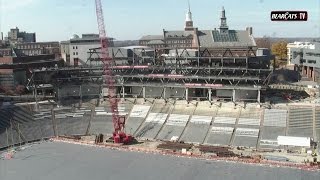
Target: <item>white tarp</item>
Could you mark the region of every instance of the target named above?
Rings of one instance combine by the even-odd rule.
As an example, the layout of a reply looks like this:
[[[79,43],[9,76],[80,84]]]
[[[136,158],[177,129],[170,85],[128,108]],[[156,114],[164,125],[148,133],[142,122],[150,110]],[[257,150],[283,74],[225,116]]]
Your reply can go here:
[[[112,113],[110,112],[96,112],[96,115],[99,116],[103,115],[112,116]],[[119,115],[121,116],[125,116],[129,113],[122,112],[119,112]]]
[[[190,121],[191,123],[200,124],[210,124],[212,120],[212,117],[210,116],[199,116],[196,115],[192,116]]]
[[[149,113],[148,117],[146,118],[146,122],[150,122],[155,123],[163,124],[167,118],[168,114],[160,113]]]
[[[311,143],[311,138],[309,137],[301,137],[285,136],[278,136],[277,141],[278,139],[278,144],[281,145],[295,146],[302,147],[310,147]]]
[[[265,139],[261,139],[260,141],[260,145],[272,146],[276,146],[275,147],[279,146],[277,140],[271,140]]]
[[[236,136],[240,136],[253,137],[258,137],[259,131],[259,129],[243,128],[237,128],[236,131]]]
[[[260,124],[260,119],[245,118],[239,118],[239,120],[238,124],[245,125],[250,125],[259,126]]]
[[[215,117],[214,122],[214,123],[229,124],[235,124],[236,120],[236,118],[230,117]]]
[[[212,127],[211,132],[214,134],[232,134],[234,129],[235,128],[229,127]]]
[[[189,118],[189,115],[172,114],[171,114],[168,120],[167,119],[166,125],[179,126],[186,126],[187,123]]]
[[[131,112],[130,117],[136,117],[145,118],[147,115],[149,111],[150,107],[151,106],[139,105],[134,105],[134,106]]]

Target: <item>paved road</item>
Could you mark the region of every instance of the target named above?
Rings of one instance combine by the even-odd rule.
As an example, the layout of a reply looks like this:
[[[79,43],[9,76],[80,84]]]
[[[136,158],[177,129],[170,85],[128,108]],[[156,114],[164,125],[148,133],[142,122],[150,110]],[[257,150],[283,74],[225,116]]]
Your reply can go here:
[[[158,155],[130,152],[122,152],[114,150],[60,143],[47,142],[37,145],[35,145],[17,153],[14,159],[10,160],[0,160],[0,179],[3,180],[81,180],[124,180],[128,179],[133,180],[151,179],[154,180],[174,180],[178,179],[185,180],[192,179],[207,180],[246,180],[251,179],[268,180],[272,179],[297,180],[319,180],[320,172],[308,172],[300,170],[281,168],[262,167],[240,164],[199,160]]]

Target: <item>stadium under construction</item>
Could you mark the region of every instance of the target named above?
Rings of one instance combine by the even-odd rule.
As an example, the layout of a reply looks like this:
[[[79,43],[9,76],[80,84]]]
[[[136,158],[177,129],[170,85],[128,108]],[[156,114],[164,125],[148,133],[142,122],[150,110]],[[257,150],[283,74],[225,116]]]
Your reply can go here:
[[[172,98],[189,100],[206,100],[210,101],[221,100],[225,100],[237,102],[246,101],[261,102],[261,92],[265,91],[268,80],[271,74],[269,56],[257,56],[255,51],[250,47],[246,47],[241,49],[232,49],[228,48],[219,50],[211,51],[207,49],[200,51],[195,51],[199,56],[189,56],[187,48],[179,54],[173,57],[164,56],[156,53],[159,50],[149,50],[138,48],[134,48],[134,52],[132,57],[114,57],[114,66],[112,67],[116,80],[117,91],[120,97],[125,98],[158,98],[167,99]],[[89,64],[81,67],[34,69],[32,72],[32,78],[28,87],[42,91],[43,88],[47,89],[52,87],[57,96],[59,101],[70,99],[78,100],[88,98],[102,98],[107,96],[107,87],[103,87],[103,70],[99,58],[93,58],[93,56],[99,54],[99,49],[95,49],[93,54],[90,54]],[[236,52],[242,56],[231,55]],[[258,54],[263,52],[265,50],[258,50]],[[139,50],[140,54],[135,53]]]
[[[225,161],[252,163],[276,167],[278,172],[262,174],[260,179],[283,177],[282,172],[289,178],[293,178],[294,172],[285,167],[301,168],[296,177],[303,176],[312,179],[318,176],[319,162],[317,147],[318,137],[320,137],[320,105],[308,103],[282,103],[274,104],[264,103],[267,91],[273,72],[270,62],[273,58],[268,49],[258,49],[252,34],[252,27],[245,30],[228,30],[224,8],[221,15],[221,24],[219,30],[200,30],[194,28],[190,8],[186,18],[185,30],[179,31],[164,31],[162,36],[143,36],[140,41],[140,46],[120,47],[109,47],[107,58],[103,48],[90,48],[87,60],[74,66],[63,66],[51,64],[39,66],[20,64],[18,68],[29,68],[27,89],[33,92],[34,101],[12,104],[3,103],[0,109],[0,152],[4,159],[16,160],[21,158],[26,161],[33,161],[44,172],[52,172],[53,169],[71,179],[80,179],[86,176],[80,177],[82,171],[77,162],[89,162],[97,165],[102,153],[112,153],[116,159],[107,159],[111,179],[128,178],[126,173],[112,173],[111,168],[133,172],[132,168],[147,163],[140,157],[156,158],[153,164],[160,168],[169,167],[173,160],[177,162],[176,157],[159,157],[158,154],[192,157],[191,164],[199,164],[203,167],[210,163],[210,168],[201,168],[199,175],[190,175],[189,179],[206,177],[211,178],[216,163],[227,168],[232,167],[241,175],[245,174],[245,178],[258,177],[255,168],[268,168],[241,164],[237,167]],[[125,133],[132,135],[140,142],[128,146],[111,143],[115,133],[114,102],[116,102],[118,116],[125,116]],[[107,81],[103,59],[113,63],[110,67],[116,88],[117,100],[110,102],[110,88]],[[51,166],[45,159],[52,158],[51,154],[43,153],[54,151],[57,160],[66,166]],[[154,177],[160,171],[152,167],[148,176],[158,179],[161,175]],[[80,173],[72,175],[64,172],[65,168],[75,168]],[[16,178],[21,176],[15,173],[5,173],[5,178]],[[147,156],[136,153],[120,151],[138,151],[155,153]],[[44,142],[39,145],[30,146],[21,144],[34,142],[36,141]],[[42,173],[43,177],[54,179],[54,173]],[[71,144],[89,145],[91,149],[77,147]],[[157,164],[161,158],[167,159],[164,166]],[[176,172],[172,173],[174,177],[181,177],[178,166]],[[22,167],[22,172],[30,173],[34,171]],[[34,160],[34,153],[41,159],[39,163]],[[102,147],[107,149],[92,151],[96,147]],[[251,172],[243,173],[243,166]],[[132,179],[141,179],[140,173]],[[30,178],[38,175],[34,174],[27,174]],[[121,159],[127,156],[125,164]],[[127,164],[129,158],[134,164]],[[50,140],[55,142],[45,142],[41,140]],[[14,146],[21,147],[11,151]],[[316,171],[308,174],[307,170]],[[7,161],[0,161],[0,166],[4,163]],[[222,164],[215,160],[223,160]],[[205,165],[201,160],[207,160]],[[101,167],[107,163],[101,162]],[[88,172],[95,170],[91,167]],[[102,174],[94,172],[97,176]]]

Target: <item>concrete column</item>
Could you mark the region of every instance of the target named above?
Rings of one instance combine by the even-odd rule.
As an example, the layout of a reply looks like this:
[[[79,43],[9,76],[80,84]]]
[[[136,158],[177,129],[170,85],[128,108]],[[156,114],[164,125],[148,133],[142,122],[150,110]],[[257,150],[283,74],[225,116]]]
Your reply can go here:
[[[315,81],[315,72],[314,67],[311,72],[312,81],[316,82]]]
[[[233,89],[233,96],[232,101],[235,102],[236,100],[236,91],[237,90]]]
[[[189,97],[188,99],[189,95],[188,90],[190,89],[186,88],[185,93],[185,98],[188,102]]]
[[[208,99],[210,103],[212,100],[212,89],[208,89],[208,97],[209,95]]]
[[[39,109],[38,99],[37,92],[37,88],[35,84],[34,89],[34,96],[36,104],[35,106],[35,110],[38,111]]]
[[[316,131],[316,107],[317,106],[313,105],[313,137],[315,141],[318,141],[318,139]]]
[[[143,87],[143,93],[142,91],[143,95],[143,98],[146,98],[146,89],[147,88]]]
[[[261,101],[261,90],[259,89],[258,91],[257,102],[260,103]]]
[[[164,87],[163,92],[163,99],[166,99],[166,87]]]
[[[122,86],[122,97],[124,100],[125,96],[125,88],[126,87]]]
[[[79,95],[80,99],[79,104],[81,108],[82,105],[82,85],[80,85],[79,88]]]
[[[55,113],[54,109],[51,109],[52,121],[52,129],[53,127],[54,136],[58,136],[57,132],[56,121],[55,117]]]

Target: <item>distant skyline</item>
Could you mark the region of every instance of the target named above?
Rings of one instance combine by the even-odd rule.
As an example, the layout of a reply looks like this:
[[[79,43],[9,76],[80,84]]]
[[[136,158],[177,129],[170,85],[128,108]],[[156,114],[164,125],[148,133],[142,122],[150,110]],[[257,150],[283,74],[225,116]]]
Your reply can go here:
[[[320,0],[296,1],[298,0],[247,0],[243,1],[235,0],[190,0],[191,9],[193,16],[194,25],[202,30],[218,28],[220,21],[220,17],[222,6],[225,7],[228,25],[230,29],[244,29],[249,26],[253,27],[253,33],[255,37],[269,36],[272,37],[320,37]],[[0,0],[0,30],[6,37],[10,28],[18,27],[21,31],[36,32],[37,36],[37,41],[61,41],[68,40],[73,34],[98,33],[95,12],[94,0]],[[108,36],[116,38],[118,40],[136,40],[140,38],[144,35],[153,35],[162,34],[162,29],[171,30],[180,30],[184,28],[185,15],[188,9],[188,0],[114,0],[102,0],[103,4],[106,28]],[[309,14],[309,20],[306,22],[274,22],[270,21],[270,12],[274,10],[306,10]]]

